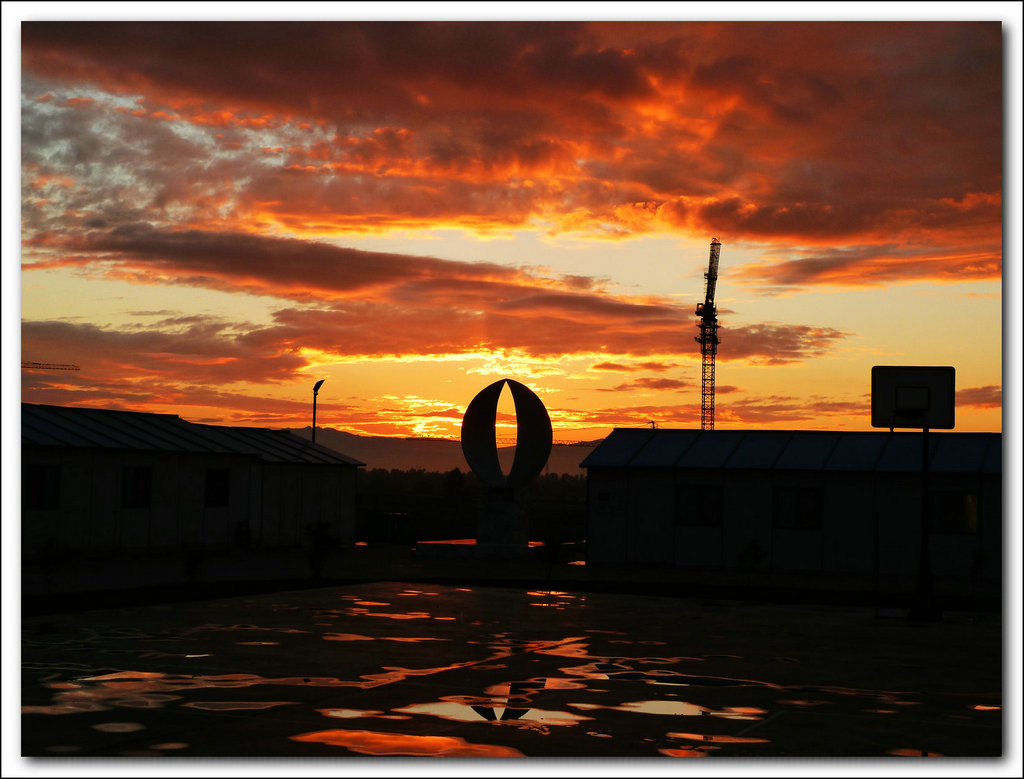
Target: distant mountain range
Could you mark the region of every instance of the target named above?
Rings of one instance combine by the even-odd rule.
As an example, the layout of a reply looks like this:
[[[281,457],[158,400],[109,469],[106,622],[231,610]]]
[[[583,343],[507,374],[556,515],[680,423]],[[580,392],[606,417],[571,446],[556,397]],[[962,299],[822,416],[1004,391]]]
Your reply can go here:
[[[364,436],[318,426],[316,439],[317,443],[365,463],[367,469],[406,470],[422,469],[428,471],[446,472],[457,468],[464,472],[470,472],[459,441],[429,438],[404,438]],[[581,444],[554,444],[549,457],[546,473],[585,475],[587,471],[578,464],[593,451],[593,445]],[[514,455],[514,447],[502,447],[498,449],[500,461],[505,472],[509,471]],[[309,427],[288,430],[294,434],[309,441],[311,431]]]

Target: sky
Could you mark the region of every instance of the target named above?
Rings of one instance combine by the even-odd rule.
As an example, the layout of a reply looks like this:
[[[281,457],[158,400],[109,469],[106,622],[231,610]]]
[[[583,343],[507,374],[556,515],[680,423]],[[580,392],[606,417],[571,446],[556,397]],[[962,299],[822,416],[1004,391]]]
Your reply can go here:
[[[558,441],[595,440],[617,427],[700,428],[701,358],[696,325],[712,237],[722,242],[717,302],[721,341],[716,362],[716,429],[870,430],[872,365],[949,365],[956,369],[956,430],[1002,431],[1004,368],[1004,173],[1013,159],[1006,127],[1007,52],[999,15],[979,13],[978,21],[676,21],[666,3],[646,21],[387,21],[332,21],[118,22],[51,22],[43,11],[22,19],[20,38],[20,360],[78,366],[79,371],[21,370],[21,401],[175,414],[194,422],[270,427],[307,427],[317,380],[317,424],[362,435],[458,437],[463,413],[477,392],[502,377],[521,381],[541,396]],[[500,407],[499,436],[514,437],[515,413],[506,399]]]

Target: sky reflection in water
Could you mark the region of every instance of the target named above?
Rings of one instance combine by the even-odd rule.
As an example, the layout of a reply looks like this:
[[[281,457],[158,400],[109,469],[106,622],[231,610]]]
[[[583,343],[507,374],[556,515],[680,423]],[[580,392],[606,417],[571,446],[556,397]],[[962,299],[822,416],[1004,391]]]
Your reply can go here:
[[[331,642],[338,653],[340,675],[268,675],[253,673],[182,673],[93,667],[83,663],[25,662],[53,697],[48,705],[23,706],[24,714],[67,715],[111,710],[186,709],[263,717],[276,710],[311,711],[331,721],[386,720],[420,735],[361,729],[313,730],[281,738],[332,746],[363,755],[466,756],[491,757],[523,754],[519,749],[492,743],[483,727],[530,731],[542,735],[566,731],[587,722],[580,734],[614,743],[624,716],[639,715],[652,756],[704,756],[771,743],[765,732],[747,733],[788,710],[806,710],[826,706],[890,720],[922,703],[909,693],[832,686],[788,685],[737,676],[693,673],[702,665],[746,663],[738,654],[678,654],[678,643],[662,656],[648,653],[669,643],[616,630],[586,627],[571,613],[575,635],[538,639],[519,623],[489,621],[486,614],[463,610],[457,598],[477,598],[472,588],[450,588],[442,599],[437,591],[405,588],[368,597],[344,594],[336,608],[277,603],[268,607],[278,621],[254,622],[208,621],[176,632],[148,633],[142,630],[87,629],[79,641],[68,635],[31,639],[29,648],[52,646],[62,651],[103,650],[116,643],[116,652],[165,663],[214,657],[216,663],[276,662],[273,658],[300,657],[311,649],[309,642]],[[449,676],[452,691],[433,700],[415,697],[425,686],[412,685],[385,699],[392,708],[346,706],[341,690],[364,690],[465,669],[479,672],[479,687],[466,674]],[[537,590],[520,593],[520,606],[553,605],[585,613],[586,599],[568,592]],[[1000,716],[997,694],[963,702],[964,715]],[[462,738],[429,734],[432,719],[469,727]],[[189,743],[165,737],[141,751],[188,753]],[[112,734],[148,727],[145,723],[118,722],[92,724],[93,730]],[[253,700],[232,700],[221,691],[274,687],[274,692]],[[54,743],[40,748],[50,754],[90,753],[78,743]],[[154,651],[153,641],[188,642],[189,654]],[[897,742],[887,755],[923,754]],[[337,703],[302,693],[301,689],[324,689]],[[248,640],[224,642],[223,633],[245,633]],[[403,622],[400,635],[390,635],[392,621]],[[443,661],[416,667],[409,659]],[[390,609],[400,599],[414,608]],[[449,621],[471,630],[449,630]],[[360,665],[347,666],[348,658],[358,658]]]

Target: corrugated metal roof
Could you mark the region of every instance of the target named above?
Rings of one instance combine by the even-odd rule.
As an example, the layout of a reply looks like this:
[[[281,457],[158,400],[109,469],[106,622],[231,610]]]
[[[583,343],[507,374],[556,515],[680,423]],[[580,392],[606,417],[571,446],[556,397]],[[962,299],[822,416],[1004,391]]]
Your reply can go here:
[[[595,448],[581,463],[581,467],[597,466],[610,467],[627,465],[654,434],[656,430],[645,428],[640,429],[624,428],[617,428],[613,433],[615,440],[613,446],[606,446],[611,436]]]
[[[657,467],[665,462],[676,463],[694,442],[699,434],[698,430],[666,430],[649,438],[647,442],[634,456],[631,464],[637,467]]]
[[[838,435],[838,440],[828,459],[827,466],[829,470],[840,471],[874,471],[888,440],[884,434],[865,432],[850,432]]]
[[[965,434],[954,439],[943,436],[935,436],[937,445],[932,455],[930,468],[940,472],[955,473],[976,473],[983,470],[986,458],[987,451],[992,442],[986,436]]]
[[[50,446],[95,449],[115,449],[133,451],[184,452],[250,455],[267,462],[323,464],[364,465],[360,461],[282,430],[195,424],[186,421],[175,415],[43,405],[22,403],[21,436],[22,445]]]
[[[1001,437],[994,441],[990,441],[982,468],[983,473],[1002,473],[1002,442]]]
[[[581,463],[581,467],[716,468],[758,470],[800,470],[918,472],[922,467],[921,434],[909,432],[825,431],[735,431],[661,430],[617,428]],[[1001,433],[954,433],[930,433],[930,470],[937,473],[1001,473]]]
[[[705,435],[703,430],[693,444],[678,462],[678,467],[689,468],[711,468],[722,467],[742,440],[742,433],[735,431],[721,431],[714,435]]]
[[[765,431],[762,435],[745,435],[739,445],[728,460],[728,467],[732,468],[761,470],[766,469],[771,469],[779,458],[790,439],[792,433],[769,431]]]
[[[922,468],[922,438],[920,433],[901,432],[888,434],[890,438],[882,452],[875,470],[886,472],[920,472]],[[930,460],[934,461],[934,453],[937,446],[936,436],[930,434],[929,439]]]
[[[778,469],[815,470],[821,470],[825,468],[832,454],[840,440],[840,434],[831,432],[822,433],[807,431],[798,431],[792,433],[784,449],[780,454],[775,464]]]

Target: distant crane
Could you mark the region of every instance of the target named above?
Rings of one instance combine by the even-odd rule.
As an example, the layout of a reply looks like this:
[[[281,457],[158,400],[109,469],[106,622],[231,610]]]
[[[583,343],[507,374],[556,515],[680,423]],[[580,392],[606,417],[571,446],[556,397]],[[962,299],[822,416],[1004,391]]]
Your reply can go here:
[[[45,371],[80,371],[79,366],[73,364],[57,363],[46,363],[27,361],[21,361],[21,369]]]
[[[714,430],[715,370],[715,360],[719,343],[718,332],[717,309],[714,302],[721,248],[721,243],[716,236],[711,242],[708,269],[705,275],[706,282],[704,302],[696,305],[696,315],[700,317],[698,324],[699,334],[695,339],[700,345],[702,358],[701,410],[701,430]]]

